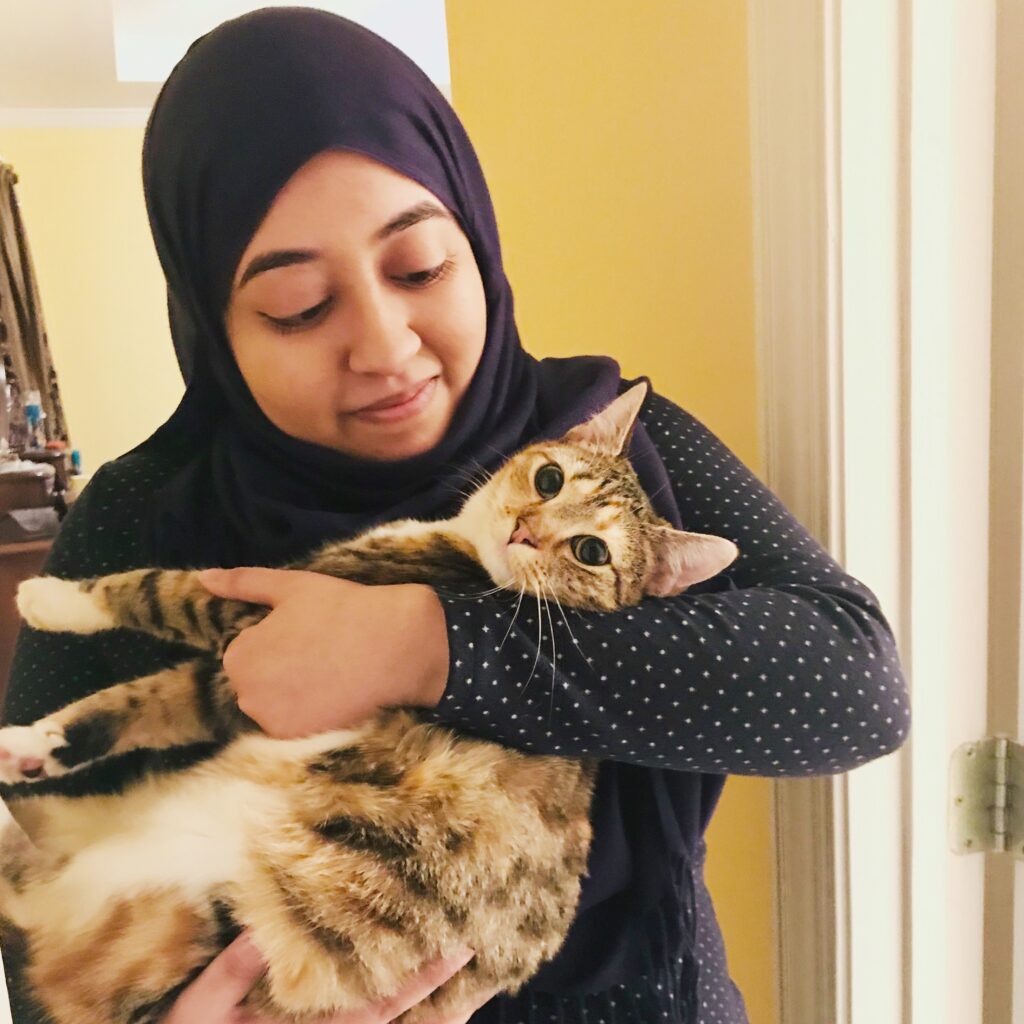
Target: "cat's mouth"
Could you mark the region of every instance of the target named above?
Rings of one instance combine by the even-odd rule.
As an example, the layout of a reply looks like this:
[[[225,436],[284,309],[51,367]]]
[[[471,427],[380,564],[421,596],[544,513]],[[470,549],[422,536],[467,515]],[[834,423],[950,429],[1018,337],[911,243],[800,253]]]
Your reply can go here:
[[[518,590],[525,586],[529,587],[532,574],[532,567],[535,566],[539,550],[539,544],[535,537],[524,532],[519,520],[514,520],[498,531],[492,550],[498,574],[508,581],[505,586],[510,589]]]
[[[514,542],[510,540],[503,548],[503,559],[507,567],[507,573],[513,580],[517,589],[525,585],[532,591],[532,581],[538,567],[539,549],[536,545],[519,542]]]

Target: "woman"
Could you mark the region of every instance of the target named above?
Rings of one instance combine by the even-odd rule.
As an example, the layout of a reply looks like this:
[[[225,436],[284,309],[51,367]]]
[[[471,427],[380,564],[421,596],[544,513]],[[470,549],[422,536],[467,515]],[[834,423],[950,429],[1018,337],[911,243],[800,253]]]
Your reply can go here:
[[[400,516],[436,517],[452,512],[469,479],[532,439],[559,435],[610,400],[623,386],[616,363],[600,357],[535,362],[519,345],[488,192],[472,149],[450,106],[411,61],[369,31],[313,9],[266,9],[225,24],[195,43],[163,88],[146,131],[144,174],[150,220],[167,281],[173,337],[188,387],[180,408],[150,440],[100,470],[68,516],[46,571],[76,578],[142,566],[276,566],[331,538]],[[271,604],[274,612],[231,644],[224,661],[243,708],[270,734],[288,736],[353,723],[384,704],[411,703],[434,708],[437,720],[532,752],[597,756],[602,762],[593,811],[595,838],[579,912],[563,949],[516,998],[493,998],[472,1021],[668,1021],[733,1024],[747,1020],[741,998],[728,976],[720,935],[703,878],[704,833],[727,774],[804,775],[845,771],[900,746],[910,725],[906,693],[891,633],[871,591],[843,572],[749,471],[705,427],[662,397],[650,396],[629,453],[661,515],[686,529],[730,537],[743,553],[729,571],[673,600],[649,600],[623,614],[580,616],[578,651],[561,636],[562,655],[551,665],[549,635],[526,613],[509,628],[506,603],[444,599],[425,587],[367,587],[301,573],[255,567],[206,576],[215,593]],[[170,645],[120,633],[70,638],[23,631],[8,692],[8,721],[27,722],[93,690],[174,662],[184,653]],[[168,1021],[242,1021],[234,1007],[260,968],[258,956],[242,939],[184,991]],[[462,966],[431,964],[387,1005],[368,1008],[361,1021],[388,1021]],[[148,760],[141,754],[76,784],[110,787]],[[536,659],[549,687],[514,701]]]

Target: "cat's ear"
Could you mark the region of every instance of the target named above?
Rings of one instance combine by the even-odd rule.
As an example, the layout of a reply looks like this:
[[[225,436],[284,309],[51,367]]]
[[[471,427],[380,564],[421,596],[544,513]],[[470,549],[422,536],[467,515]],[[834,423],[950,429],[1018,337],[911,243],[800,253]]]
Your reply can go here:
[[[740,552],[733,542],[718,536],[686,532],[660,526],[655,528],[654,561],[645,584],[645,593],[652,596],[664,597],[677,595],[692,585],[715,576],[733,562]]]
[[[568,442],[588,445],[617,456],[624,451],[648,389],[646,382],[641,382],[614,399],[608,406],[585,422],[571,429],[563,439]]]

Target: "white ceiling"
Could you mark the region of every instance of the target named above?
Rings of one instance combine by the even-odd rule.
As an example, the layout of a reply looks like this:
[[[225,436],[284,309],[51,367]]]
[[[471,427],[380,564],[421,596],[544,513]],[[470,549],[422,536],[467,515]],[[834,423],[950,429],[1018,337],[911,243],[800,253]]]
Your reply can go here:
[[[266,5],[245,0],[44,0],[5,3],[0,21],[0,123],[80,123],[139,119],[152,104],[163,78],[195,38],[224,20]],[[406,52],[447,92],[449,79],[447,41],[443,0],[320,0],[280,0],[287,5],[320,6],[354,19],[389,39]],[[126,80],[118,81],[118,67]]]

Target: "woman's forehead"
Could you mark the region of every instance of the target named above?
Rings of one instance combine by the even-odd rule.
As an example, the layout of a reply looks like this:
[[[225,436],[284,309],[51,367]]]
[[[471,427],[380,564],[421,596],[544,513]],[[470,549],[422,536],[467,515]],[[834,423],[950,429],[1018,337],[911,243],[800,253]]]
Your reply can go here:
[[[341,214],[352,226],[368,230],[367,241],[387,226],[392,218],[414,205],[430,203],[441,214],[450,215],[442,201],[420,183],[384,164],[358,153],[341,150],[331,150],[316,155],[300,167],[286,182],[274,198],[253,237],[289,231],[296,224],[314,227],[322,223],[325,216]]]
[[[436,230],[459,230],[457,221],[441,200],[419,183],[385,165],[360,154],[330,150],[311,159],[292,176],[276,196],[240,257],[235,284],[240,289],[254,274],[277,267],[314,260],[324,247],[341,245],[375,249],[419,224],[428,223]]]

